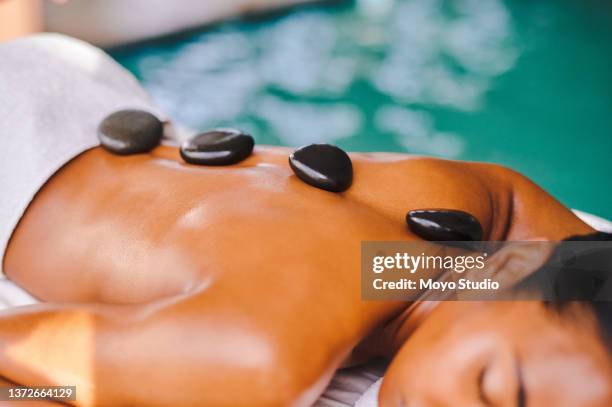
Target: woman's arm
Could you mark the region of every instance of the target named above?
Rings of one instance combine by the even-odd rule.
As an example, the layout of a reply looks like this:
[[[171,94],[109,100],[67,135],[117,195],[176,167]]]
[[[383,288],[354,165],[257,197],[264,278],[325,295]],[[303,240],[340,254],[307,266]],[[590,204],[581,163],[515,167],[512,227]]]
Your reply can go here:
[[[219,324],[206,309],[208,305],[199,295],[195,294],[140,306],[44,304],[14,309],[0,314],[0,375],[25,386],[48,385],[77,386],[77,404],[84,406],[111,406],[134,405],[161,406],[173,405],[190,406],[213,405],[284,405],[295,395],[288,383],[284,383],[273,342],[235,321]]]

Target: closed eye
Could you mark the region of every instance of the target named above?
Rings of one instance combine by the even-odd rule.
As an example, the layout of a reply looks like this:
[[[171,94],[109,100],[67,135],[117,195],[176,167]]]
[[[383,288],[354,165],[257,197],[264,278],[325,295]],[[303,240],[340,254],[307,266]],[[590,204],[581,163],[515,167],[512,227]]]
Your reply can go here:
[[[518,383],[517,390],[517,407],[526,407],[526,391],[524,383],[524,380],[522,372],[522,367],[520,362],[517,358],[516,364],[517,368],[516,367],[517,383]]]
[[[486,395],[484,391],[484,379],[489,365],[485,365],[480,371],[478,375],[477,383],[478,387],[479,398],[482,403],[487,406],[491,406],[492,405],[490,401]]]

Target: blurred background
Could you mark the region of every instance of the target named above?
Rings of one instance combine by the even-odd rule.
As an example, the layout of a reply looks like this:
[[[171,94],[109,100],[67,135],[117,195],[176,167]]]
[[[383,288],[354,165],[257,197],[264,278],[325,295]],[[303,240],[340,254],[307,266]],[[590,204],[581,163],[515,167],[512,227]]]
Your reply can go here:
[[[265,0],[205,0],[53,1],[40,5],[41,29],[64,32],[101,45],[121,64],[134,73],[162,108],[179,123],[196,131],[219,127],[237,127],[251,132],[258,143],[294,146],[315,142],[329,142],[351,151],[397,151],[455,159],[486,161],[507,165],[529,176],[567,205],[612,219],[612,2],[589,0],[394,0],[317,1]],[[305,2],[310,4],[268,11],[278,6]]]

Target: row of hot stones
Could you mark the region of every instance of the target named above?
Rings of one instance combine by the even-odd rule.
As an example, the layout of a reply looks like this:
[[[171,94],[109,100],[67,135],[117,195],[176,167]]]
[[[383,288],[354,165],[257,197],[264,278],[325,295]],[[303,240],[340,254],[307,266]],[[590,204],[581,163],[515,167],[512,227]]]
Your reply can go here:
[[[349,189],[353,180],[353,171],[351,159],[344,150],[329,144],[311,144],[297,149],[289,155],[289,165],[298,178],[311,186],[332,192],[339,193]],[[107,116],[99,125],[98,136],[102,147],[112,153],[119,155],[127,155],[145,153],[150,151],[160,144],[163,133],[163,123],[151,113],[140,110],[121,110]],[[239,163],[251,155],[255,144],[253,137],[241,131],[230,129],[217,129],[212,131],[201,133],[186,141],[180,147],[180,153],[183,160],[190,164],[209,166],[225,166]],[[483,232],[480,223],[474,216],[463,211],[450,209],[422,209],[408,211],[406,221],[411,231],[424,239],[432,241],[481,241]]]

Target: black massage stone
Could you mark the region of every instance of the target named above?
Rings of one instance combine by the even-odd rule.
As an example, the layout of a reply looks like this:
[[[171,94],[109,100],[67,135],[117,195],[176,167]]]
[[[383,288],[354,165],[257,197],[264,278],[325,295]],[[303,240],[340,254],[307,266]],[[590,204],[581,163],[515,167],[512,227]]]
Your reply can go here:
[[[188,163],[202,165],[218,166],[235,164],[245,159],[252,153],[254,146],[254,139],[249,135],[236,130],[228,129],[219,129],[213,131],[199,134],[183,143],[180,150],[181,157]]]
[[[159,119],[150,113],[140,110],[120,110],[109,115],[101,122],[98,128],[98,137],[102,146],[107,150],[115,154],[126,155],[142,153],[146,153],[159,145],[163,134],[163,124]]]
[[[289,156],[289,163],[296,176],[306,183],[318,188],[333,192],[341,192],[346,190],[351,186],[353,177],[352,163],[347,153],[338,147],[327,144],[312,144],[298,149]]]
[[[483,236],[483,232],[482,227],[477,219],[472,215],[464,211],[443,209],[427,209],[425,210],[412,210],[406,216],[406,221],[411,231],[426,240],[435,241],[480,241]]]

